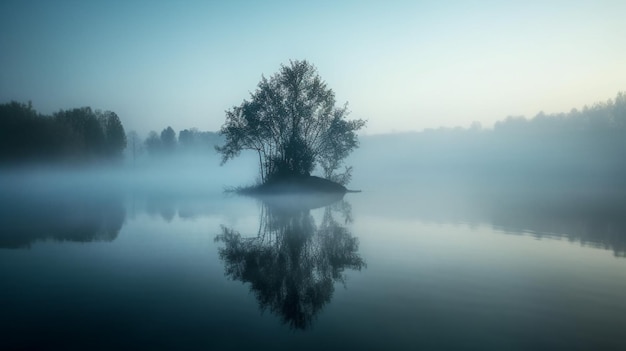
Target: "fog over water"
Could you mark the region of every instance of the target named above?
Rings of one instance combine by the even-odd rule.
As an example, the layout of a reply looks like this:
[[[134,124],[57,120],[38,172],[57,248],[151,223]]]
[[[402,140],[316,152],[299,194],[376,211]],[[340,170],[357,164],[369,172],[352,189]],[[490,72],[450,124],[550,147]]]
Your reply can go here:
[[[522,146],[514,157],[504,158],[505,149],[513,143],[508,141],[502,145],[480,145],[477,136],[473,141],[470,132],[457,132],[461,138],[456,138],[452,130],[432,136],[427,133],[364,137],[360,148],[346,161],[354,167],[353,179],[348,188],[364,192],[354,195],[366,213],[396,217],[408,217],[428,222],[475,224],[488,224],[507,232],[531,233],[536,236],[547,237],[563,235],[575,241],[615,249],[617,254],[624,251],[620,232],[624,230],[624,162],[618,157],[581,156],[568,150],[560,156],[557,151],[539,152],[534,145]],[[173,155],[160,158],[145,157],[114,166],[96,165],[85,167],[41,166],[33,165],[16,168],[5,167],[1,175],[2,203],[5,212],[16,215],[3,216],[4,226],[21,222],[42,225],[40,221],[32,221],[28,218],[42,216],[54,222],[57,212],[70,212],[79,217],[80,211],[91,212],[84,205],[92,206],[95,211],[109,212],[115,209],[119,212],[113,220],[118,231],[124,221],[124,213],[129,203],[150,213],[162,213],[166,217],[192,217],[219,205],[223,198],[236,196],[223,191],[237,186],[254,184],[258,179],[254,155],[244,153],[243,157],[219,167],[219,157],[209,154]],[[11,231],[3,230],[4,236]]]

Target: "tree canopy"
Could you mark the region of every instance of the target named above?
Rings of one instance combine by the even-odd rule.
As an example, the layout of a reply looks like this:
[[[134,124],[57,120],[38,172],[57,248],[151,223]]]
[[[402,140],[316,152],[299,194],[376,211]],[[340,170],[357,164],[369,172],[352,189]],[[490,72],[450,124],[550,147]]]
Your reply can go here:
[[[305,61],[290,61],[290,65],[281,65],[280,71],[268,79],[263,76],[250,100],[243,100],[242,104],[226,111],[226,121],[219,132],[225,137],[226,143],[216,149],[222,154],[222,164],[239,155],[242,150],[251,150],[257,153],[259,158],[261,181],[267,182],[277,178],[309,175],[318,165],[327,179],[340,178],[335,172],[343,165],[343,161],[358,145],[357,131],[365,125],[365,121],[360,119],[348,120],[347,104],[340,107],[335,107],[335,94],[321,78],[313,65]]]

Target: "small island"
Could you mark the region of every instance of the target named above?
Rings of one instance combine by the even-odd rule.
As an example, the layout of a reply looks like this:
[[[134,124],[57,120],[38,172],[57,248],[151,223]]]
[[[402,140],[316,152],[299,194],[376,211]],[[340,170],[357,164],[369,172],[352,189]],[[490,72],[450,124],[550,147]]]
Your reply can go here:
[[[343,185],[327,179],[310,175],[308,176],[281,178],[276,178],[261,184],[249,187],[237,189],[237,192],[247,195],[258,195],[287,194],[299,193],[306,194],[325,194],[330,193],[343,194],[348,192],[347,188]]]
[[[220,131],[225,140],[225,144],[215,148],[222,155],[222,164],[240,155],[242,151],[252,151],[258,156],[259,168],[259,183],[253,186],[237,188],[236,192],[249,195],[291,194],[295,193],[316,194],[326,194],[331,193],[344,194],[348,191],[345,186],[350,181],[352,168],[344,165],[344,160],[358,145],[357,131],[366,125],[363,119],[348,120],[347,103],[340,107],[335,107],[335,94],[320,77],[315,67],[306,61],[290,61],[290,65],[282,65],[280,71],[268,79],[263,76],[250,100],[246,100],[226,112],[226,120]],[[315,169],[321,170],[323,177],[311,175]]]

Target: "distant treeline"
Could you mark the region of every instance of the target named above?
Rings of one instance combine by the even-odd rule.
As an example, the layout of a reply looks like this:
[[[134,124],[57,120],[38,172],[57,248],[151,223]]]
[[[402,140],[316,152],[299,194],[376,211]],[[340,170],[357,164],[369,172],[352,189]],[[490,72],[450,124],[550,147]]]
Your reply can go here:
[[[67,110],[61,110],[51,115],[44,115],[39,113],[33,108],[31,103],[26,104],[13,101],[0,105],[0,162],[49,161],[80,162],[100,160],[113,160],[120,159],[126,146],[126,135],[122,124],[119,118],[114,112],[108,111],[93,110],[89,107],[84,107]]]
[[[560,177],[595,177],[596,181],[602,181],[609,178],[616,179],[626,175],[626,94],[620,92],[615,99],[585,107],[581,110],[573,109],[568,113],[548,114],[541,112],[532,118],[510,117],[496,123],[493,129],[483,129],[479,123],[474,123],[468,128],[451,128],[429,129],[422,132],[367,136],[362,138],[361,149],[357,151],[353,163],[365,165],[354,172],[376,173],[378,169],[394,169],[390,176],[403,173],[414,177],[433,172],[467,177],[471,176],[486,177],[506,175],[531,179],[545,179],[549,176]]]
[[[49,162],[60,162],[81,163],[95,161],[121,160],[126,149],[126,156],[133,159],[146,151],[149,156],[174,155],[187,152],[215,153],[215,145],[223,143],[223,138],[216,132],[199,131],[195,128],[181,130],[178,134],[169,126],[158,133],[153,131],[149,133],[145,140],[141,140],[138,134],[132,130],[127,135],[119,118],[114,112],[108,111],[93,110],[89,107],[61,110],[51,115],[45,115],[37,112],[30,103],[11,102],[0,104],[0,163]]]
[[[496,123],[493,129],[483,128],[477,121],[468,128],[450,128],[428,129],[421,132],[366,136],[361,138],[361,148],[357,150],[349,162],[356,165],[355,173],[375,174],[382,169],[392,169],[393,173],[386,173],[386,177],[403,173],[418,176],[425,173],[447,171],[458,174],[479,176],[504,174],[529,175],[575,175],[582,176],[609,175],[615,178],[626,174],[626,93],[618,93],[615,98],[565,113],[551,114],[539,113],[532,118],[510,117]],[[88,107],[61,110],[51,115],[43,115],[34,110],[31,104],[11,102],[0,105],[0,162],[30,161],[83,161],[120,159],[124,150],[129,158],[133,159],[144,152],[151,156],[170,155],[192,152],[215,154],[214,146],[224,144],[224,139],[218,132],[200,131],[194,128],[177,131],[168,126],[159,133],[152,131],[142,140],[135,131],[126,134],[118,116],[114,112],[94,110]]]
[[[168,126],[162,130],[160,134],[152,130],[141,144],[134,136],[129,138],[129,143],[136,143],[134,147],[138,148],[143,147],[150,156],[163,155],[171,155],[183,152],[215,153],[215,145],[223,143],[223,138],[216,132],[200,131],[196,128],[186,129],[180,131],[177,136],[176,132],[172,127]]]

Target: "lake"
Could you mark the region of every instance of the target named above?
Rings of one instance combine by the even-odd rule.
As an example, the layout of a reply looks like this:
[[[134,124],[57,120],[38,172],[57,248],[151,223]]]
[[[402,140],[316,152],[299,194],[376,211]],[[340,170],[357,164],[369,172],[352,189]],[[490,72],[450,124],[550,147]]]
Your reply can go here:
[[[340,197],[313,198],[300,196],[263,200],[223,193],[219,186],[205,192],[105,190],[92,185],[85,191],[22,185],[5,190],[0,197],[0,290],[2,349],[117,349],[236,350],[246,349],[305,350],[351,349],[360,350],[403,349],[550,350],[626,350],[623,330],[626,325],[626,201],[621,193],[571,189],[449,186],[445,181],[387,188],[361,181],[362,191]]]

